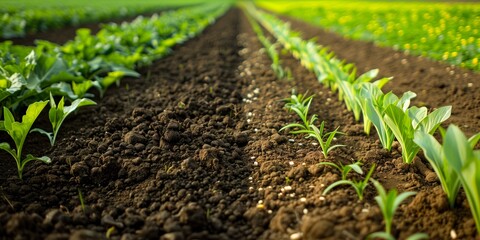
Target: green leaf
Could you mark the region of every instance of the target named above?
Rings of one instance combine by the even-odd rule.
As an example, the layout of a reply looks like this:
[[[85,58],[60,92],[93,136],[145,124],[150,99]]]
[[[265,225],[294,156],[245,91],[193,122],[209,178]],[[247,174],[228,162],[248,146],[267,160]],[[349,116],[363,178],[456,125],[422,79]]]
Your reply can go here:
[[[417,145],[421,147],[423,151],[425,156],[429,162],[435,172],[439,178],[441,184],[443,189],[447,196],[447,198],[451,207],[454,207],[456,197],[460,188],[460,180],[458,175],[446,160],[443,152],[443,148],[433,136],[425,132],[417,131],[415,134],[414,141]]]
[[[402,157],[405,163],[411,163],[418,152],[420,148],[413,141],[415,131],[412,125],[412,121],[408,115],[408,110],[407,113],[403,112],[401,108],[396,106],[392,104],[386,108],[384,120],[385,122],[391,130],[402,147]]]
[[[416,233],[406,238],[406,240],[416,240],[425,239],[429,239],[429,235],[425,233]]]
[[[480,154],[478,150],[474,150],[462,131],[456,125],[450,125],[445,135],[444,146],[443,152],[448,162],[457,173],[459,175],[462,186],[465,190],[472,214],[474,218],[478,232],[480,232]]]
[[[388,240],[396,240],[395,237],[388,233],[384,232],[374,232],[376,233],[369,234],[367,237],[367,239],[376,239],[378,238]]]
[[[452,107],[450,106],[445,106],[437,109],[431,113],[421,122],[420,127],[421,130],[428,133],[433,134],[440,124],[448,119],[451,115],[451,111]]]

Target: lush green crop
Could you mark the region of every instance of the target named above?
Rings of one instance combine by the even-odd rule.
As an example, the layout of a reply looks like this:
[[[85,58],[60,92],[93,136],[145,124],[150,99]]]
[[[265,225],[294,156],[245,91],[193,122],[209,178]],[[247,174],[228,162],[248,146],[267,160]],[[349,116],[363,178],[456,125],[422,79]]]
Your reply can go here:
[[[106,0],[92,1],[34,1],[30,0],[8,1],[3,0],[0,12],[0,38],[5,38],[20,37],[37,32],[58,28],[85,23],[103,21],[111,19],[138,15],[139,13],[163,9],[170,7],[180,6],[188,4],[200,3],[201,0],[160,1],[147,0],[139,1],[128,1],[122,0],[118,1]]]
[[[287,3],[264,3],[260,5],[285,14],[297,17],[301,19],[326,28],[354,39],[373,41],[381,45],[390,46],[415,54],[419,54],[476,70],[480,70],[480,5],[476,4],[426,3],[413,2],[407,3],[394,3],[387,1],[380,2],[376,1],[347,2],[319,1],[319,2]]]

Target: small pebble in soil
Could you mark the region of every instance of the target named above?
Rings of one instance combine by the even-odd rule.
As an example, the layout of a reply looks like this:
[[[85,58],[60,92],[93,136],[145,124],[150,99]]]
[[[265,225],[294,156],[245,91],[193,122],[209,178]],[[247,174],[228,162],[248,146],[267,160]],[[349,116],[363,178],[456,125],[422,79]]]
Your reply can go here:
[[[456,239],[457,238],[457,234],[456,234],[455,230],[452,229],[450,232],[450,235],[452,239]]]
[[[255,161],[254,164],[254,166],[258,166],[259,165],[257,161]]]
[[[470,87],[468,88],[473,87],[473,83],[469,82],[468,84],[467,82],[467,87]]]
[[[306,202],[307,199],[305,197],[301,197],[303,198],[300,198],[301,203],[302,202]]]
[[[295,140],[293,139],[288,139],[289,142],[295,142]]]
[[[290,186],[285,186],[283,189],[286,191],[291,191],[292,189],[292,187]]]
[[[293,240],[298,240],[302,238],[303,234],[300,232],[296,232],[298,233],[294,233],[290,235],[290,239]]]
[[[289,161],[289,165],[292,166],[294,165],[294,162],[293,161]]]
[[[325,199],[326,198],[322,196],[318,198],[320,199],[318,200],[324,201]]]
[[[308,209],[304,208],[306,209],[303,209],[303,214],[308,214]]]

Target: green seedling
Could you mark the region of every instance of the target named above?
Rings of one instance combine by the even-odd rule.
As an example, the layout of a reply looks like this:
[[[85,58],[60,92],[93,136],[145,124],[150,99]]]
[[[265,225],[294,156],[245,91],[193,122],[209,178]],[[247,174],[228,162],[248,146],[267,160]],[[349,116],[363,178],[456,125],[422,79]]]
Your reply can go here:
[[[38,128],[32,129],[32,132],[38,132],[45,135],[49,138],[51,146],[54,146],[58,132],[63,122],[71,113],[75,111],[82,106],[95,105],[97,104],[93,101],[85,98],[79,99],[75,99],[70,106],[64,106],[64,97],[59,101],[58,106],[50,93],[50,103],[51,107],[49,111],[49,119],[52,126],[53,132],[48,132],[42,129]]]
[[[379,90],[387,83],[393,78],[383,78],[381,79],[376,81],[372,83],[367,83],[357,84],[354,88],[356,99],[361,109],[362,115],[363,124],[364,128],[364,132],[368,135],[370,135],[370,134],[372,123],[367,113],[367,106],[368,102],[367,98],[362,97],[362,90],[364,87],[368,89],[369,88],[375,88]],[[370,92],[373,90],[367,90],[367,92],[370,91]],[[382,91],[377,91],[380,92]]]
[[[80,189],[78,187],[77,191],[78,189],[78,195],[81,206],[83,212],[86,213],[86,208],[84,200],[83,195]]]
[[[344,165],[341,163],[337,164],[330,162],[322,162],[318,163],[321,165],[325,165],[333,167],[339,170],[342,176],[342,180],[346,180],[347,174],[352,170],[353,170],[357,173],[363,175],[363,171],[360,166],[362,162],[358,161],[352,164]]]
[[[454,207],[456,198],[458,194],[461,184],[460,179],[457,173],[453,168],[448,162],[444,153],[444,147],[431,135],[421,131],[415,132],[414,141],[422,149],[425,156],[428,161],[437,175],[440,181],[442,187],[447,197],[450,207]],[[443,141],[445,141],[444,131],[441,131],[444,139]]]
[[[379,206],[384,218],[385,226],[385,232],[377,232],[369,235],[369,238],[374,238],[395,239],[392,235],[391,228],[394,216],[397,209],[402,202],[409,197],[415,195],[417,192],[403,192],[399,196],[395,188],[387,192],[379,182],[373,179],[370,180],[374,185],[379,195],[374,198]],[[417,238],[408,238],[411,239],[421,239],[428,238],[428,235],[419,232]],[[413,237],[414,235],[410,236]]]
[[[359,181],[353,180],[340,180],[335,182],[330,185],[323,191],[322,195],[326,195],[329,191],[336,187],[340,185],[351,185],[355,190],[358,196],[360,201],[362,201],[364,196],[364,191],[367,186],[368,186],[368,182],[375,168],[375,164],[373,164],[369,171],[363,180]]]
[[[3,109],[4,115],[4,121],[0,121],[0,130],[6,131],[13,140],[17,148],[13,150],[7,142],[0,143],[0,149],[2,149],[9,153],[15,160],[17,164],[18,174],[19,178],[23,180],[23,172],[25,165],[29,162],[34,160],[38,160],[46,163],[50,163],[51,159],[46,156],[40,157],[36,157],[28,153],[25,158],[22,158],[22,152],[26,138],[29,132],[31,127],[45,106],[47,105],[48,101],[43,101],[39,102],[35,102],[29,105],[27,109],[26,113],[22,118],[22,122],[16,122],[13,115],[8,108],[4,107]]]
[[[333,140],[337,134],[342,134],[344,133],[338,131],[338,127],[333,131],[332,132],[324,133],[324,126],[325,122],[323,120],[319,128],[314,125],[309,125],[309,129],[299,130],[295,132],[298,133],[304,133],[308,134],[307,138],[311,137],[315,138],[318,142],[322,151],[322,153],[326,159],[328,157],[328,153],[334,149],[339,147],[346,146],[344,145],[339,145],[339,144],[331,146],[331,144]]]
[[[106,232],[105,237],[108,239],[110,239],[112,235],[113,235],[116,230],[115,226],[111,226],[113,227],[108,228]]]
[[[283,99],[287,102],[284,107],[290,111],[294,111],[302,120],[302,124],[298,123],[291,123],[287,125],[280,129],[280,131],[291,128],[297,128],[300,130],[291,131],[292,135],[293,134],[305,133],[302,131],[308,130],[318,118],[316,114],[313,114],[309,120],[308,118],[308,114],[311,103],[314,95],[308,96],[310,97],[305,97],[306,95],[299,94],[299,95],[292,94],[291,98]]]
[[[394,134],[387,124],[384,119],[385,113],[387,107],[393,104],[405,111],[410,104],[410,100],[416,96],[416,94],[412,92],[405,92],[400,99],[394,94],[390,92],[385,94],[376,86],[371,83],[365,83],[361,91],[361,97],[366,101],[363,106],[365,109],[366,115],[376,129],[381,143],[384,148],[390,151],[393,143],[394,138]]]
[[[410,164],[421,148],[414,142],[414,134],[418,131],[424,132],[429,134],[433,134],[440,124],[449,118],[451,114],[451,106],[441,107],[429,114],[427,114],[427,108],[423,107],[419,108],[414,106],[404,111],[399,107],[391,103],[385,110],[384,120],[395,136],[402,148],[402,158],[405,163]]]
[[[458,175],[467,197],[473,217],[475,221],[477,230],[480,234],[480,150],[474,150],[475,146],[480,139],[480,133],[478,133],[469,139],[467,139],[462,131],[456,125],[450,125],[446,132],[443,144],[443,153],[447,161]]]

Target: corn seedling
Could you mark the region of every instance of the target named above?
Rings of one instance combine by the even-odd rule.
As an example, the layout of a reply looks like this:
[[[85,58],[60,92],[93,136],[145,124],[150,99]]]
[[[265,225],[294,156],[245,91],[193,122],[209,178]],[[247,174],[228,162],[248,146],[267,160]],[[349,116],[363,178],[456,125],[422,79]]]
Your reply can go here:
[[[364,106],[366,114],[376,129],[381,143],[384,148],[390,151],[394,139],[394,135],[392,131],[387,124],[384,119],[386,109],[389,105],[393,104],[399,107],[404,111],[407,109],[410,104],[410,100],[416,96],[416,94],[410,91],[403,94],[401,98],[399,98],[394,94],[390,92],[385,94],[377,87],[370,83],[366,83],[362,88],[361,95],[366,101]]]
[[[342,176],[342,180],[346,180],[347,174],[352,170],[353,170],[357,173],[363,175],[363,171],[360,166],[362,162],[358,161],[352,164],[344,165],[341,163],[337,164],[330,162],[322,162],[318,163],[321,165],[325,165],[333,167],[339,170]]]
[[[378,194],[375,198],[376,201],[379,206],[381,211],[384,218],[385,226],[385,232],[379,232],[373,233],[368,236],[369,240],[371,238],[396,239],[392,235],[391,229],[394,216],[397,209],[402,202],[409,197],[415,195],[417,192],[403,192],[399,196],[395,188],[387,192],[379,182],[371,178],[371,180],[377,190]],[[428,235],[422,233],[418,233],[409,237],[409,239],[421,239],[428,238]]]
[[[395,136],[402,148],[402,158],[405,163],[410,164],[420,149],[420,148],[414,141],[414,135],[416,131],[420,131],[433,134],[440,124],[449,118],[451,114],[451,106],[447,106],[439,108],[431,113],[427,115],[427,108],[423,107],[419,108],[414,106],[404,111],[396,105],[390,104],[385,110],[384,120]]]
[[[42,129],[38,128],[32,129],[32,132],[38,132],[45,135],[49,138],[51,146],[54,146],[58,132],[63,122],[72,112],[76,111],[79,107],[97,104],[91,100],[83,98],[81,99],[77,99],[69,106],[64,107],[64,97],[62,97],[57,106],[54,99],[51,93],[50,95],[50,102],[49,119],[52,126],[52,132],[48,132]]]
[[[31,161],[36,160],[41,161],[45,163],[50,163],[51,159],[46,156],[40,157],[36,157],[28,153],[25,158],[22,158],[22,152],[25,141],[31,127],[45,106],[47,105],[48,101],[42,101],[30,104],[27,109],[26,114],[22,118],[22,122],[16,122],[13,115],[8,108],[4,107],[3,109],[4,115],[4,121],[0,121],[0,130],[6,131],[13,140],[17,148],[13,150],[7,142],[0,143],[0,149],[2,149],[9,153],[15,160],[17,165],[19,179],[23,179],[23,170],[26,164]]]
[[[311,137],[315,138],[318,142],[325,158],[327,158],[330,151],[338,147],[346,146],[344,145],[335,145],[331,146],[331,144],[333,140],[337,134],[342,134],[344,133],[338,131],[338,127],[333,131],[332,132],[324,133],[324,122],[323,120],[319,128],[314,125],[313,124],[309,125],[309,129],[305,129],[296,131],[296,133],[304,133],[308,134],[307,138]]]
[[[334,188],[340,185],[351,185],[355,190],[361,202],[363,200],[364,192],[365,188],[368,186],[368,182],[375,168],[375,164],[374,163],[367,174],[364,179],[360,181],[352,180],[340,180],[335,182],[330,185],[323,191],[322,195],[325,195]]]
[[[455,201],[461,185],[459,177],[457,173],[448,162],[444,153],[444,147],[431,135],[427,133],[422,131],[415,132],[414,141],[422,150],[425,156],[433,168],[439,179],[442,187],[447,197],[450,207],[454,208]],[[445,135],[443,131],[441,131],[443,136],[443,141],[445,141]]]
[[[445,139],[443,143],[443,153],[447,161],[458,175],[467,197],[473,217],[475,221],[477,230],[480,234],[480,150],[474,150],[475,146],[480,139],[480,133],[478,133],[469,139],[467,139],[462,131],[456,125],[450,125],[447,130],[445,135]]]
[[[302,124],[298,123],[291,123],[287,125],[280,129],[280,131],[291,128],[299,128],[299,130],[293,131],[290,133],[295,134],[304,133],[303,130],[309,130],[309,127],[313,125],[313,124],[318,118],[316,114],[313,114],[308,120],[308,114],[311,103],[314,95],[309,96],[305,98],[306,94],[298,94],[300,95],[291,94],[293,95],[289,98],[283,100],[286,101],[285,108],[290,111],[294,111],[302,120]]]
[[[362,94],[362,90],[364,87],[368,89],[369,88],[376,88],[379,90],[387,83],[393,78],[383,78],[381,79],[376,81],[372,83],[369,83],[357,84],[354,90],[355,90],[356,99],[361,109],[364,128],[364,132],[368,135],[370,135],[370,131],[371,129],[372,123],[369,117],[368,118],[367,109],[368,99],[363,97]],[[367,91],[371,92],[374,90],[368,90]],[[378,91],[376,92],[380,92],[382,91]]]

